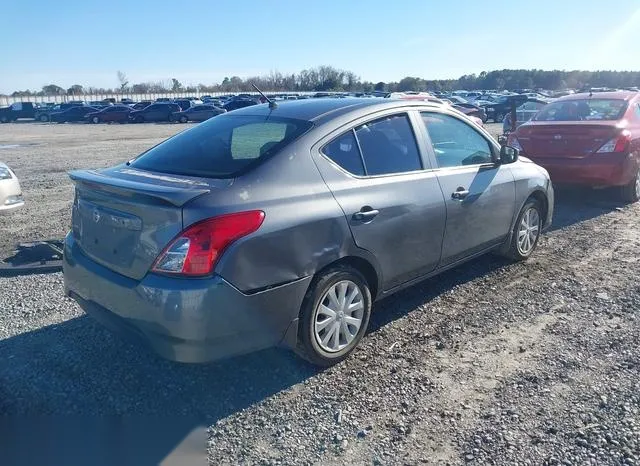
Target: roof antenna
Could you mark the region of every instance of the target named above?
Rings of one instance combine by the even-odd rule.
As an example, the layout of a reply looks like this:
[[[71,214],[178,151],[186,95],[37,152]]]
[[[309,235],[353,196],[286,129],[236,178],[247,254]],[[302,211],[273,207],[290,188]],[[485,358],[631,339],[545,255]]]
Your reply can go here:
[[[253,88],[268,102],[269,106],[270,109],[274,109],[278,107],[278,106],[276,102],[269,99],[253,82],[252,84]]]

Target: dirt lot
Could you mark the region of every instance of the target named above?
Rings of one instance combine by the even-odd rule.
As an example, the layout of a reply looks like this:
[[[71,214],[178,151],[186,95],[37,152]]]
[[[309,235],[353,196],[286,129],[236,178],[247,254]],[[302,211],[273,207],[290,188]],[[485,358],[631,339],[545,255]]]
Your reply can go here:
[[[0,415],[49,414],[151,416],[185,419],[188,426],[205,425],[209,430],[208,454],[211,464],[628,464],[640,464],[640,263],[640,205],[621,205],[613,192],[558,191],[553,230],[543,237],[535,256],[526,263],[513,264],[494,257],[481,258],[376,304],[369,333],[351,359],[327,371],[317,371],[284,350],[271,350],[211,365],[185,366],[164,361],[102,329],[63,296],[61,273],[0,279]],[[0,249],[6,252],[16,241],[62,236],[68,228],[72,189],[65,172],[74,168],[101,167],[122,161],[185,127],[180,125],[100,126],[29,124],[0,125],[0,158],[14,168],[21,180],[28,206],[12,217],[0,218]]]

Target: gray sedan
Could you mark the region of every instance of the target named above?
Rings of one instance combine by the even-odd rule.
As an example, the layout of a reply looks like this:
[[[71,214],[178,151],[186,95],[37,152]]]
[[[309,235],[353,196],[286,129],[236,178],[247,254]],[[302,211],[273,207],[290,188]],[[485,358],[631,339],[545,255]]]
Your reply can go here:
[[[75,184],[71,231],[65,239],[64,270],[66,292],[88,313],[112,329],[144,341],[163,356],[176,361],[203,362],[278,345],[289,347],[314,364],[326,366],[339,362],[352,352],[367,330],[373,302],[491,250],[519,261],[532,255],[541,234],[551,223],[555,195],[547,172],[509,147],[500,148],[489,134],[451,106],[421,101],[328,98],[256,105],[217,117],[175,136],[126,163],[108,169],[70,172]]]
[[[176,121],[182,123],[186,123],[189,121],[201,122],[226,112],[224,109],[211,105],[196,105],[183,111],[173,113],[171,117],[171,121]]]

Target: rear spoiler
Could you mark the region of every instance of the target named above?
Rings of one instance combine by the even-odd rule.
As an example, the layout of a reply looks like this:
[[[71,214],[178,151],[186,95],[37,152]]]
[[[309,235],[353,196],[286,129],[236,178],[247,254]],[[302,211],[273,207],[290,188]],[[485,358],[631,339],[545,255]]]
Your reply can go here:
[[[114,177],[107,174],[103,174],[93,170],[75,170],[68,173],[69,176],[76,185],[83,185],[90,188],[122,195],[140,195],[160,200],[178,207],[182,206],[191,200],[203,195],[210,193],[210,188],[201,186],[195,187],[181,187],[158,183],[146,183],[123,178]]]

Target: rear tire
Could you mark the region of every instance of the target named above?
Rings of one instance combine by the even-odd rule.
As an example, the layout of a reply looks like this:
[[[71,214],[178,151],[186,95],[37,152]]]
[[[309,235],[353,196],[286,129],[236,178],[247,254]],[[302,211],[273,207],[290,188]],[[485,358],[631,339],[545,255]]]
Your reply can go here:
[[[9,118],[8,117],[3,115],[3,116],[0,117],[0,123],[7,123],[9,122]]]
[[[93,118],[92,116],[91,122],[95,124],[101,123],[100,122],[100,118],[96,116],[94,116]]]
[[[136,116],[134,120],[135,123],[144,123],[145,120],[143,116]]]
[[[366,279],[354,268],[341,265],[327,270],[313,280],[302,304],[299,321],[298,342],[295,352],[300,356],[315,365],[323,367],[329,367],[346,359],[356,347],[366,332],[371,312],[372,298]]]
[[[621,188],[621,196],[624,201],[630,203],[634,203],[640,200],[640,170],[637,170],[634,178],[633,178],[630,183],[626,185]]]
[[[181,116],[179,120],[182,123],[186,123],[188,122],[188,118],[185,116]]]
[[[506,248],[501,251],[504,256],[517,261],[522,261],[528,259],[536,249],[541,233],[543,221],[542,209],[538,201],[531,199],[525,203],[518,216],[512,233],[510,242]]]
[[[496,114],[494,118],[494,122],[497,123],[501,123],[504,121],[505,115],[502,113],[496,113]]]
[[[39,121],[43,122],[47,122],[49,121],[49,117],[46,115],[42,115],[39,117]]]

